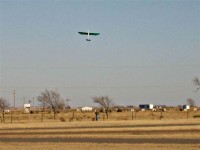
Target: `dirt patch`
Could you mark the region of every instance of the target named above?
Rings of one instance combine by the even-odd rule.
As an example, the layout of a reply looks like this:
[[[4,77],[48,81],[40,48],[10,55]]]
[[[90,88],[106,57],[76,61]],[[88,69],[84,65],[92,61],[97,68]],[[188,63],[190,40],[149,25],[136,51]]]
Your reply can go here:
[[[7,142],[5,143],[12,142],[28,142],[35,143],[40,142],[38,143],[47,142],[51,142],[55,143],[60,142],[80,143],[123,143],[140,144],[148,143],[155,144],[192,144],[198,144],[200,143],[200,139],[154,139],[150,139],[142,138],[144,139],[120,138],[0,138],[0,142]]]
[[[193,123],[189,124],[187,123],[185,124],[149,124],[143,125],[145,124],[129,125],[122,125],[112,126],[114,125],[110,126],[97,126],[99,125],[93,126],[83,126],[67,127],[55,127],[57,126],[53,127],[36,127],[20,128],[0,128],[0,132],[2,130],[11,130],[9,131],[14,130],[43,130],[60,129],[84,129],[88,128],[92,129],[105,128],[133,128],[150,127],[169,127],[167,126],[171,127],[175,126],[179,127],[184,126],[200,126],[200,123]]]
[[[200,135],[200,129],[191,129],[193,130],[187,129],[181,130],[134,130],[134,131],[132,130],[116,131],[50,131],[50,130],[47,132],[25,132],[27,131],[21,132],[2,132],[1,135],[14,135],[18,136],[35,135],[83,135],[85,134],[90,135],[101,134],[106,135],[110,134],[115,135],[123,134],[130,135],[150,135],[169,134],[189,133],[191,134],[193,133],[197,134],[199,133]]]

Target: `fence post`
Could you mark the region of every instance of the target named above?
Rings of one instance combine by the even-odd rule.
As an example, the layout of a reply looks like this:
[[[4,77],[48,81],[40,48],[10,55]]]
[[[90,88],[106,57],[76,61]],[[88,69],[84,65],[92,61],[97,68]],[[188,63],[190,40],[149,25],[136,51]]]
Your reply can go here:
[[[136,120],[137,112],[137,111],[135,111],[135,118]]]
[[[189,110],[187,110],[187,120],[189,117]]]
[[[4,124],[5,122],[5,114],[4,109],[2,115],[4,116],[2,117]]]
[[[132,112],[132,121],[133,119],[133,110]]]
[[[160,120],[163,118],[162,114],[162,110],[161,109]]]
[[[13,119],[12,116],[13,114],[11,110],[10,114],[11,116],[10,115],[11,119],[11,124]]]
[[[105,110],[103,108],[103,120],[105,120]]]
[[[74,110],[72,116],[72,122],[74,119]]]
[[[41,122],[43,122],[43,116],[44,118],[43,114],[44,115],[42,111],[41,116]]]

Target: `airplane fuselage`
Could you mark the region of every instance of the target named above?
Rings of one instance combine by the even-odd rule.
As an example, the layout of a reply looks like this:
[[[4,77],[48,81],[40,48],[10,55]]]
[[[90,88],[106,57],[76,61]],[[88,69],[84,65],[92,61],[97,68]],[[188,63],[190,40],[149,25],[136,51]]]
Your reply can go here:
[[[86,41],[91,41],[91,39],[86,39]]]

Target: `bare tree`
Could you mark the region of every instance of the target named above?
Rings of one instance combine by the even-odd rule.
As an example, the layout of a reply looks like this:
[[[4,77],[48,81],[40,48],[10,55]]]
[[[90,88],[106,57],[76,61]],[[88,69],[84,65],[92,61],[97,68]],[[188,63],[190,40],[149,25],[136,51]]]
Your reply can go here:
[[[6,110],[9,106],[9,105],[8,101],[4,98],[0,97],[0,110],[2,113],[2,120],[4,123],[5,119],[5,108]]]
[[[193,80],[193,82],[197,87],[196,91],[200,90],[200,82],[199,78],[195,77]]]
[[[104,110],[106,114],[108,120],[108,113],[112,110],[110,109],[112,105],[113,107],[113,104],[112,99],[111,99],[107,96],[98,96],[100,97],[95,96],[97,97],[92,97],[92,98],[94,102],[94,103],[98,103]]]
[[[195,105],[195,100],[191,99],[193,98],[188,98],[187,100],[187,104],[191,106],[192,107],[196,106]]]
[[[43,93],[42,91],[40,96],[38,96],[37,100],[42,103],[43,107],[44,105],[47,106],[51,107],[52,111],[53,109],[54,115],[54,120],[58,111],[59,110],[63,110],[65,106],[65,103],[63,99],[61,98],[59,93],[55,91],[51,90],[53,91],[45,90]]]

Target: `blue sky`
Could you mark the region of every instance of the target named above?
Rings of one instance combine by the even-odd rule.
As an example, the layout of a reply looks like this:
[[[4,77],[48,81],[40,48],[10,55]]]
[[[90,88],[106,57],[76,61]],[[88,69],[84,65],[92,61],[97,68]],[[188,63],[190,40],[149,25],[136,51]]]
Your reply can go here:
[[[147,103],[173,105],[184,104],[187,98],[192,98],[200,105],[200,93],[194,93],[195,87],[192,82],[193,77],[200,77],[200,0],[124,0],[88,0],[84,1],[80,0],[28,0],[0,0],[1,15],[0,22],[0,52],[1,58],[0,71],[0,95],[8,99],[12,106],[13,100],[13,90],[16,90],[16,103],[20,106],[23,102],[23,96],[28,102],[28,99],[36,98],[44,89],[57,90],[63,98],[71,98],[70,104],[75,107],[87,105],[94,106],[91,96],[98,96],[107,95],[112,98],[116,105],[137,105],[141,103]],[[78,31],[89,31],[94,32],[101,32],[100,36],[91,37],[93,41],[89,42],[85,41],[86,37],[78,34]]]

